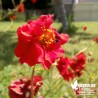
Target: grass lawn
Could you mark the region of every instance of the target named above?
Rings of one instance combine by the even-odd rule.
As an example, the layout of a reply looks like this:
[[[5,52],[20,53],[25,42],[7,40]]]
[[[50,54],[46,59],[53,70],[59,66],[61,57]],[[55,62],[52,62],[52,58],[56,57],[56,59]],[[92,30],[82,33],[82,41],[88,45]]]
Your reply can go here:
[[[75,78],[73,81],[69,82],[63,80],[60,76],[55,66],[53,66],[54,68],[49,71],[38,70],[41,69],[40,64],[37,68],[36,66],[36,74],[43,74],[41,75],[45,78],[44,83],[41,89],[40,88],[40,92],[44,97],[45,98],[61,98],[61,96],[66,96],[63,98],[77,98],[77,97],[75,93],[72,89],[70,85],[72,82],[73,84],[75,80],[78,80],[79,83],[84,84],[92,83],[93,85],[95,82],[96,86],[96,94],[92,96],[79,96],[78,98],[98,98],[98,58],[98,44],[97,44],[93,42],[93,38],[98,36],[98,23],[96,22],[78,22],[74,23],[77,28],[78,26],[78,29],[76,33],[72,32],[75,34],[70,35],[70,39],[68,43],[63,46],[64,47],[66,51],[65,56],[71,57],[78,53],[80,51],[84,49],[86,50],[84,51],[87,57],[87,61],[85,67],[86,65],[87,73],[85,70],[83,74],[80,78]],[[13,23],[7,22],[0,22],[0,98],[9,98],[8,95],[7,90],[8,92],[7,88],[11,81],[12,80],[22,77],[26,76],[28,77],[31,73],[31,69],[27,66],[25,65],[21,66],[18,61],[14,54],[14,49],[16,45],[17,39],[16,33],[17,29],[17,27],[21,26],[24,23],[22,22],[16,22],[12,24]],[[61,26],[61,24],[59,23],[54,23],[53,26],[56,27],[59,31],[59,29]],[[85,31],[83,31],[83,27],[86,26],[87,26],[87,30]],[[89,54],[90,52],[91,56],[89,56]]]

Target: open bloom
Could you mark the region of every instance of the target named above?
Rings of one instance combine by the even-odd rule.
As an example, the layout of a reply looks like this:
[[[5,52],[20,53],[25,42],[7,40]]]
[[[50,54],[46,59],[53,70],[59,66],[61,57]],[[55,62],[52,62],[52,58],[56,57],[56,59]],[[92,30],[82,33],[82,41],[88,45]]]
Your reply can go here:
[[[31,80],[29,79],[18,79],[20,80],[13,81],[11,85],[8,87],[9,91],[9,94],[10,98],[30,98],[30,94],[31,84]],[[34,95],[36,95],[38,91],[42,84],[42,80],[43,80],[41,76],[36,76],[32,77],[34,78],[34,85],[33,89],[34,91]]]
[[[59,34],[56,30],[55,28],[51,27],[53,15],[42,15],[40,18],[34,21],[31,20],[26,24],[18,28],[17,32],[18,36],[18,44],[16,48],[15,49],[15,53],[21,63],[21,64],[26,63],[30,66],[34,66],[35,64],[42,63],[42,64],[45,69],[49,69],[51,65],[51,64],[55,62],[55,58],[56,60],[60,55],[64,53],[64,51],[61,47],[61,45],[62,45],[68,41],[69,37],[67,34]]]
[[[84,65],[86,62],[86,57],[84,53],[81,53],[75,56],[70,59],[62,57],[60,58],[57,64],[57,68],[59,71],[61,75],[65,80],[69,81],[73,79],[74,79],[75,76],[79,76],[78,77],[82,75],[82,71],[84,70],[85,66]]]
[[[24,4],[19,4],[17,7],[18,12],[19,12],[23,13],[24,11]]]

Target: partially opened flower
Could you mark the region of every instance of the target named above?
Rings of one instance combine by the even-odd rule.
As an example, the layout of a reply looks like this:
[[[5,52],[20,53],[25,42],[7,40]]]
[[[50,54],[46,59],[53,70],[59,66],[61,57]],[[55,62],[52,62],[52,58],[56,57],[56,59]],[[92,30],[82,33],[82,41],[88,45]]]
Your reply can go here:
[[[82,74],[82,70],[86,69],[85,68],[85,66],[84,66],[86,62],[86,57],[84,53],[79,53],[79,54],[75,56],[70,59],[70,66],[74,72],[76,76],[81,76]]]
[[[13,81],[11,85],[8,87],[9,91],[9,94],[10,98],[30,98],[31,94],[30,92],[31,86],[31,80],[29,79],[18,79],[20,80]],[[33,77],[34,81],[34,85],[33,89],[34,91],[34,95],[36,95],[38,91],[42,84],[43,80],[41,76],[35,76]]]
[[[74,79],[74,74],[72,70],[70,68],[70,62],[68,58],[65,58],[61,57],[58,62],[57,64],[57,68],[64,79],[65,80],[69,81],[73,79]]]
[[[19,12],[23,13],[24,11],[24,4],[19,4],[17,7],[18,12]]]
[[[26,63],[30,66],[34,66],[35,64],[42,63],[42,64],[45,69],[49,69],[50,68],[52,63],[54,63],[57,58],[64,53],[64,51],[61,47],[61,45],[62,45],[68,41],[69,37],[67,34],[59,34],[56,30],[56,29],[51,26],[52,22],[53,15],[40,15],[42,16],[38,19],[34,21],[31,20],[26,24],[18,28],[17,32],[18,36],[18,44],[16,48],[15,49],[15,53],[21,63],[21,64]]]
[[[33,77],[33,81],[34,89],[33,87],[34,92],[34,95],[36,95],[39,89],[42,85],[43,83],[43,78],[40,76],[35,76]]]

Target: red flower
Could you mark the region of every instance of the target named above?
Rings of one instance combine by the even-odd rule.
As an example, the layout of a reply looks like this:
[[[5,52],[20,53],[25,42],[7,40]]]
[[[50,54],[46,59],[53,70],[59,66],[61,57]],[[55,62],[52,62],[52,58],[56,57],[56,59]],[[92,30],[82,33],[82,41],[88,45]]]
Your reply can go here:
[[[18,12],[19,12],[23,13],[24,11],[24,4],[19,4],[17,7]]]
[[[38,0],[31,0],[31,1],[34,5],[37,1]]]
[[[58,60],[57,68],[64,79],[68,81],[74,78],[74,74],[72,70],[70,68],[70,63],[68,59],[69,58],[65,58],[61,57],[59,61]]]
[[[84,26],[83,29],[85,32],[87,30],[87,26]]]
[[[40,18],[34,21],[31,20],[26,24],[18,28],[17,32],[18,36],[18,44],[16,48],[15,49],[15,53],[18,58],[19,56],[19,62],[20,60],[21,64],[26,63],[30,66],[33,66],[38,63],[42,63],[42,64],[45,69],[49,69],[51,65],[51,64],[55,62],[55,58],[56,60],[60,55],[64,53],[64,51],[61,47],[61,45],[62,45],[68,41],[69,37],[67,34],[59,34],[52,26],[51,28],[52,20],[53,16],[51,15],[42,15]]]
[[[17,80],[13,82],[12,83],[8,88],[9,90],[9,94],[10,98],[30,98],[30,94],[31,84],[31,80],[29,79],[20,79],[18,80]],[[42,80],[43,80],[41,76],[34,76],[34,89],[33,87],[34,91],[34,95],[36,95],[38,91],[42,84]]]
[[[83,90],[83,88],[81,87],[76,87],[79,89],[75,90],[76,94],[77,95],[82,94]]]
[[[12,15],[9,16],[10,21],[11,20],[15,20],[16,18],[16,16],[12,14]]]
[[[84,70],[85,66],[84,65],[86,61],[86,57],[84,53],[81,53],[77,55],[70,59],[61,57],[58,62],[57,64],[57,68],[62,76],[65,80],[69,81],[73,79],[74,79],[75,76],[79,76],[78,77],[82,75],[82,70]]]
[[[86,62],[86,57],[84,53],[81,53],[77,55],[70,59],[70,66],[74,72],[76,76],[81,76],[82,74],[82,70],[84,70],[85,66],[84,65]]]
[[[34,84],[34,95],[36,95],[40,87],[42,86],[43,82],[43,78],[40,76],[34,76],[34,80],[33,78],[34,82],[33,80]]]
[[[97,37],[92,40],[97,43],[98,43],[98,37]]]

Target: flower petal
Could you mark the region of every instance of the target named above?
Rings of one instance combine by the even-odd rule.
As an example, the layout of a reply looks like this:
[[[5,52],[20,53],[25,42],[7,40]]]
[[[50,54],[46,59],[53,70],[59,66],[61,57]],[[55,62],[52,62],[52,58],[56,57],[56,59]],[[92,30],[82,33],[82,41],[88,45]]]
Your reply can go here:
[[[14,51],[15,51],[15,55],[18,57],[20,57],[24,55],[28,50],[29,45],[28,44],[24,44],[20,42],[19,42],[17,46]]]
[[[60,39],[61,44],[62,44],[66,43],[69,39],[69,35],[67,34],[59,34],[58,37],[59,35]]]
[[[20,60],[21,64],[26,63],[31,66],[33,66],[38,63],[40,63],[39,60],[41,57],[39,56],[43,53],[42,52],[39,46],[37,45],[33,45],[29,47],[28,48],[28,49],[25,54],[21,56],[19,60]]]
[[[18,28],[17,32],[18,36],[18,38],[19,42],[26,43],[30,42],[32,38],[32,35],[30,34],[31,32],[28,26],[27,25],[23,25],[25,26]]]

